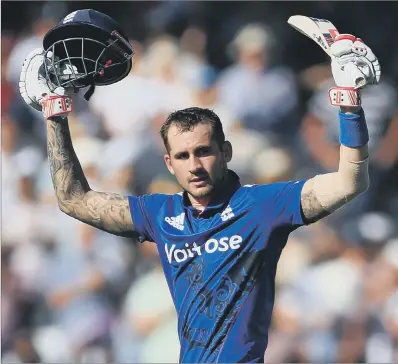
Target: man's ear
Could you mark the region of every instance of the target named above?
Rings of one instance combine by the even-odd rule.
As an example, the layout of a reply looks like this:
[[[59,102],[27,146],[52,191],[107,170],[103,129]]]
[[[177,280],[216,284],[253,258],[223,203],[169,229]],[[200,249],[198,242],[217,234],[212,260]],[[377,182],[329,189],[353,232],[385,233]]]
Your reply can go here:
[[[171,164],[171,159],[169,154],[165,154],[164,156],[164,160],[167,168],[172,175],[175,175],[174,170]]]
[[[233,153],[232,148],[232,146],[230,142],[229,141],[225,141],[223,145],[222,151],[224,156],[225,162],[228,163],[231,161]]]

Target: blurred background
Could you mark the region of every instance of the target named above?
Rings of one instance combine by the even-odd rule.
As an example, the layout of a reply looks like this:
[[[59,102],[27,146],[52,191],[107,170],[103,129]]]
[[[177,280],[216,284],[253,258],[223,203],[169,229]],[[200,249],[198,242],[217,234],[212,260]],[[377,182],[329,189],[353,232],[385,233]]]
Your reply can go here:
[[[179,349],[174,308],[159,262],[155,245],[116,237],[94,229],[62,214],[57,208],[46,157],[46,133],[41,114],[26,106],[19,94],[17,84],[23,60],[32,49],[40,46],[44,33],[75,9],[92,8],[110,15],[122,25],[136,50],[131,74],[118,84],[97,88],[89,103],[79,96],[69,121],[75,149],[92,189],[131,195],[157,192],[174,193],[180,189],[165,167],[162,158],[164,151],[157,131],[169,112],[194,105],[213,109],[221,117],[227,137],[234,145],[234,158],[230,165],[242,178],[242,183],[267,183],[305,178],[337,169],[339,128],[336,110],[328,104],[327,91],[332,84],[331,72],[324,52],[310,40],[292,29],[286,22],[289,16],[297,14],[330,19],[341,32],[351,33],[365,40],[379,58],[383,71],[381,84],[363,91],[363,104],[370,134],[370,164],[371,186],[367,192],[325,220],[299,229],[291,235],[278,266],[276,303],[265,360],[269,362],[341,362],[398,363],[398,95],[398,45],[394,15],[398,13],[398,2],[171,2],[167,1],[133,2],[13,2],[1,1],[1,54],[2,188],[1,311],[2,363],[32,362],[117,362],[132,363],[177,362]]]

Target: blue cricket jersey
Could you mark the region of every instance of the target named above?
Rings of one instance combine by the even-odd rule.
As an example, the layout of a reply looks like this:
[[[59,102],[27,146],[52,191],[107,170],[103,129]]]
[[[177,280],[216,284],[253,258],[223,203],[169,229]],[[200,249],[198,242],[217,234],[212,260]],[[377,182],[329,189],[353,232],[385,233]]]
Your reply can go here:
[[[268,333],[274,301],[275,291],[274,285],[277,263],[290,233],[304,223],[301,211],[300,195],[304,181],[281,182],[264,185],[253,185],[241,186],[238,176],[230,170],[228,187],[210,203],[201,214],[192,207],[185,192],[173,195],[157,194],[129,197],[130,209],[135,228],[140,234],[140,241],[148,240],[156,242],[166,279],[178,314],[178,332],[181,346],[180,363],[218,362],[262,362],[268,339]]]

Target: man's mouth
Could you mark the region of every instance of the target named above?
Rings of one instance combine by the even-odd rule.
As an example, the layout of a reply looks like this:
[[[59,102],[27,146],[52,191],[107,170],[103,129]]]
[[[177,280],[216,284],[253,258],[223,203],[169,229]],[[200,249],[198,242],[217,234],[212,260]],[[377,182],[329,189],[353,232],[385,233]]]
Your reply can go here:
[[[190,180],[192,181],[189,182],[193,183],[196,183],[205,181],[207,180],[207,176],[204,176],[200,177],[196,177]]]

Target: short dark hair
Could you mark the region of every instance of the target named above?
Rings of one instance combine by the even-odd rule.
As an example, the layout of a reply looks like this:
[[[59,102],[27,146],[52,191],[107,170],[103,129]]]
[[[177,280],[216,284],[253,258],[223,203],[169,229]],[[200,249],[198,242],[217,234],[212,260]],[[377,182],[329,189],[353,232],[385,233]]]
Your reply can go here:
[[[173,112],[170,114],[160,129],[160,134],[166,149],[169,151],[168,132],[171,125],[176,125],[181,132],[192,131],[195,126],[199,124],[209,124],[213,130],[213,138],[217,143],[221,149],[225,141],[225,137],[221,121],[215,112],[209,109],[196,107],[192,107]]]

